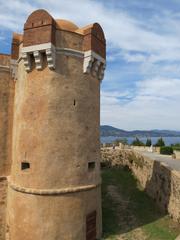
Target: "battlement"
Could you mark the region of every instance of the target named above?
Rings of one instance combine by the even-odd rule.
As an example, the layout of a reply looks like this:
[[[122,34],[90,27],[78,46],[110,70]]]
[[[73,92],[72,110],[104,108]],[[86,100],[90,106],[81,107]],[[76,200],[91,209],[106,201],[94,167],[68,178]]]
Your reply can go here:
[[[11,57],[13,61],[11,61],[14,67],[14,76],[16,76],[16,72],[15,61],[23,60],[25,68],[28,73],[34,70],[34,65],[37,70],[43,70],[44,66],[48,66],[50,70],[55,70],[57,65],[56,63],[57,55],[62,54],[60,55],[74,56],[83,59],[83,66],[82,70],[84,74],[91,74],[101,80],[103,79],[106,65],[106,42],[103,30],[100,25],[96,23],[80,28],[70,21],[61,19],[55,19],[46,11],[42,9],[34,11],[28,18],[24,26],[24,31],[23,35],[15,33],[13,36]]]

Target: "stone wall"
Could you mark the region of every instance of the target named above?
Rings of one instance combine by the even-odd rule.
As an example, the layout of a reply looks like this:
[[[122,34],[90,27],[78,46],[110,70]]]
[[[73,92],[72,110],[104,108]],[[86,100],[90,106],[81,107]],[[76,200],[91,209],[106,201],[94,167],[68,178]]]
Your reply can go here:
[[[151,147],[145,146],[131,146],[131,149],[140,151],[155,152],[160,153],[160,147],[155,147],[153,146],[151,150]]]
[[[176,159],[180,160],[180,151],[175,150],[174,152]]]
[[[180,222],[180,173],[176,171],[170,169],[167,165],[143,156],[135,151],[131,150],[110,149],[106,148],[102,148],[101,151],[102,161],[102,165],[117,166],[128,166],[132,171],[135,176],[143,188],[148,194],[148,195],[152,197],[157,204],[164,212],[168,212],[172,218],[176,221]]]
[[[11,154],[12,134],[12,128],[13,110],[14,88],[14,82],[12,78],[11,79],[10,68],[10,55],[0,54],[0,240],[5,240],[5,232],[6,210],[7,188],[7,179],[6,177],[10,174],[11,162]]]
[[[0,177],[0,240],[5,240],[5,226],[6,212],[6,208],[7,186],[7,178],[5,177]]]
[[[11,161],[11,151],[12,124],[13,108],[14,86],[14,82],[11,77],[10,74],[9,61],[10,63],[10,56],[8,55],[4,55],[0,54],[0,145],[1,149],[0,154],[0,176],[5,176],[9,175],[10,171]]]

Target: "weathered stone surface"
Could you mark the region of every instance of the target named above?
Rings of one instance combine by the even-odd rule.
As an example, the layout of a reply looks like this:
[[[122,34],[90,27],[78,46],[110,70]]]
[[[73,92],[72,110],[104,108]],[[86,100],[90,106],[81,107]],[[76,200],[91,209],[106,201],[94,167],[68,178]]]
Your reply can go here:
[[[97,68],[98,74],[94,75],[89,73],[84,74],[83,69],[85,50],[83,46],[86,34],[75,25],[67,21],[54,20],[45,10],[38,10],[31,14],[25,25],[22,41],[19,46],[18,74],[15,94],[13,127],[13,159],[11,175],[9,179],[7,225],[7,240],[52,240],[56,239],[67,240],[85,240],[87,236],[92,236],[92,240],[101,237],[102,228],[101,223],[101,205],[100,148],[99,132],[100,118],[100,81],[103,77],[101,69]],[[88,33],[92,41],[86,46],[103,56],[103,71],[105,67],[105,44],[104,33],[99,25],[95,23]],[[93,212],[94,226],[87,226],[87,219]],[[103,41],[103,47],[95,49],[95,39]],[[100,71],[101,79],[97,77]],[[92,230],[93,236],[88,229]],[[96,66],[94,65],[91,73]]]
[[[6,222],[6,207],[7,191],[7,181],[6,177],[0,177],[0,240],[5,240],[5,236]]]
[[[11,161],[11,149],[12,139],[11,141],[12,135],[12,127],[13,111],[14,89],[14,83],[11,77],[10,72],[10,56],[8,55],[0,55],[0,112],[1,110],[0,117],[0,149],[1,147],[0,156],[0,176],[6,176],[10,173]]]
[[[0,240],[52,240],[56,239],[67,240],[84,240],[89,237],[93,240],[100,238],[102,230],[101,217],[101,195],[99,127],[100,121],[100,82],[104,76],[106,52],[105,38],[102,28],[96,23],[83,28],[78,28],[74,23],[64,20],[55,20],[46,10],[37,10],[29,16],[24,26],[24,34],[13,34],[11,55],[0,55],[0,148],[0,194]],[[88,72],[84,71],[87,52],[94,59]],[[6,197],[7,187],[7,178],[8,174],[8,197]],[[93,216],[93,226],[90,220],[89,216]],[[15,85],[15,100],[14,97],[14,83]]]
[[[12,157],[12,131],[13,111],[14,89],[14,82],[11,77],[10,70],[10,57],[11,56],[7,55],[0,54],[0,240],[5,240],[5,231],[6,213],[6,209],[7,187],[7,181],[6,177],[10,174],[11,163]]]

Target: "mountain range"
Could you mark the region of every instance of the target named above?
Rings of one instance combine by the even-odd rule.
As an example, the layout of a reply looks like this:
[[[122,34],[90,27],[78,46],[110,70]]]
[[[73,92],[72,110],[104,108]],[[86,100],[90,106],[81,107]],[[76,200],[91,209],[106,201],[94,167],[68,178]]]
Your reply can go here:
[[[101,137],[113,136],[120,137],[180,137],[180,131],[166,130],[138,130],[128,131],[120,129],[107,125],[104,125],[100,126]]]

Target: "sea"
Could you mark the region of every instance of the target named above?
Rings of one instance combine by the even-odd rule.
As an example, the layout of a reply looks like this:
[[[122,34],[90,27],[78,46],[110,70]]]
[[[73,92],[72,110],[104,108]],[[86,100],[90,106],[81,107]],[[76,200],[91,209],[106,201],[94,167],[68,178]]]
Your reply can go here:
[[[127,139],[128,143],[129,144],[133,143],[131,142],[136,138],[134,137],[121,137],[109,136],[107,137],[101,137],[101,143],[111,143],[117,139]],[[163,137],[163,141],[164,140],[166,146],[170,146],[172,144],[180,143],[180,137]],[[156,144],[157,140],[161,137],[151,137],[152,144]],[[147,138],[145,137],[138,137],[142,142],[146,143]]]

